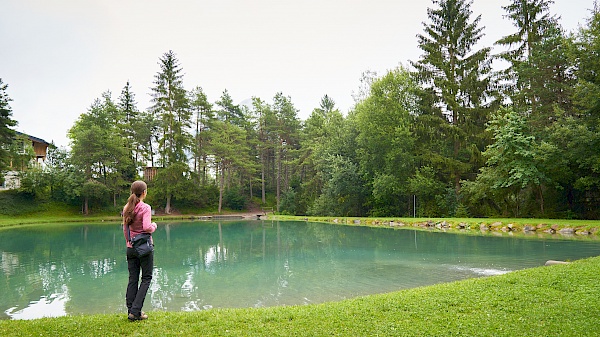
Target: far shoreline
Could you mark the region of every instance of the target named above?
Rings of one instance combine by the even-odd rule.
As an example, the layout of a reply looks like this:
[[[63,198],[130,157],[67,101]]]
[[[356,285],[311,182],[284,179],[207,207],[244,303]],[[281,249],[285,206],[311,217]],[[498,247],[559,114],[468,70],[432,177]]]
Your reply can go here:
[[[327,223],[341,225],[434,231],[470,235],[513,236],[527,238],[600,240],[600,220],[546,219],[522,218],[414,218],[392,217],[329,217],[297,216],[266,214],[259,211],[249,212],[231,212],[219,214],[179,214],[173,215],[157,214],[152,217],[155,222],[182,221],[219,221],[244,220],[298,221]],[[120,216],[111,216],[101,215],[95,216],[73,215],[55,216],[31,215],[18,217],[0,217],[0,230],[26,226],[39,225],[54,223],[80,223],[93,222],[120,223]]]

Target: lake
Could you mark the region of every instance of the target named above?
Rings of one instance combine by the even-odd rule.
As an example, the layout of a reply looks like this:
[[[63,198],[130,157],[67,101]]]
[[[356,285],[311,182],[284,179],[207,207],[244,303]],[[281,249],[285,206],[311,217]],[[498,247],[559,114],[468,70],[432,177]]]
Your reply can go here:
[[[144,307],[145,311],[191,311],[217,308],[258,307],[320,303],[476,277],[496,275],[526,268],[541,266],[548,260],[573,260],[600,255],[600,241],[583,241],[552,239],[461,235],[428,231],[350,226],[303,222],[241,221],[160,223],[154,235],[155,247],[155,263],[154,276]],[[125,254],[125,243],[120,224],[53,224],[0,230],[0,319],[27,319],[74,314],[113,313],[126,313],[124,296],[128,275]]]

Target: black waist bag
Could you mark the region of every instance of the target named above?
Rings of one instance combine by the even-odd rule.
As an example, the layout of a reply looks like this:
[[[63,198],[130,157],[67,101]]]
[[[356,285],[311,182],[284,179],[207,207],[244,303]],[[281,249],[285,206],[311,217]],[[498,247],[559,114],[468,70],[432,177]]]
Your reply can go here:
[[[131,243],[138,256],[139,257],[143,257],[153,252],[153,245],[151,242],[151,234],[147,233],[142,233],[137,235],[131,239]]]

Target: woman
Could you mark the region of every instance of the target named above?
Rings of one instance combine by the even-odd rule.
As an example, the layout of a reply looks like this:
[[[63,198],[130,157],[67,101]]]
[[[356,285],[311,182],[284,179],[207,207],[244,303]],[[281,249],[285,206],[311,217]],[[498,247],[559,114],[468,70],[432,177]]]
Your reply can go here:
[[[131,187],[131,194],[123,210],[123,227],[127,248],[127,258],[129,274],[129,279],[126,294],[126,303],[128,310],[128,319],[131,321],[144,320],[149,317],[141,310],[152,278],[153,264],[153,252],[143,257],[138,257],[136,253],[128,239],[128,237],[132,238],[141,233],[152,233],[156,230],[157,224],[151,221],[151,207],[147,204],[143,202],[147,194],[147,186],[145,182],[141,181],[134,181]],[[141,269],[141,283],[139,283],[140,273]]]

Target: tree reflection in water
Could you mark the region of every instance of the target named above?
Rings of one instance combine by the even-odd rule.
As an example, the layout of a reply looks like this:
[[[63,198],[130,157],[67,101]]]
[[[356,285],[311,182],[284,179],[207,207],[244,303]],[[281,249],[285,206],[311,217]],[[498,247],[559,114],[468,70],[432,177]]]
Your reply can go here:
[[[600,255],[600,244],[595,241],[528,240],[485,236],[462,236],[443,233],[346,226],[299,222],[252,221],[233,221],[229,222],[204,222],[162,223],[153,236],[155,243],[155,270],[144,310],[194,311],[220,307],[255,307],[317,303],[473,277],[496,274],[541,265],[548,259],[569,260]],[[70,314],[125,312],[124,296],[128,273],[125,255],[125,243],[120,225],[90,225],[64,224],[22,228],[0,231],[0,318],[32,318]]]

